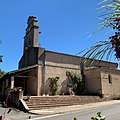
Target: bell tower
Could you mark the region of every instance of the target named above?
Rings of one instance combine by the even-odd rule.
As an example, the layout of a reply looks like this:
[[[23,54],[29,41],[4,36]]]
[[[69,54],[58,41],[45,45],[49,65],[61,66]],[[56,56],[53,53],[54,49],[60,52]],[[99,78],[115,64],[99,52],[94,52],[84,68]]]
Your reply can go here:
[[[34,47],[38,47],[38,37],[40,32],[39,32],[38,28],[39,28],[37,19],[35,19],[37,18],[33,16],[29,16],[27,24],[26,33],[26,34],[24,38],[24,52],[28,50],[29,48]]]

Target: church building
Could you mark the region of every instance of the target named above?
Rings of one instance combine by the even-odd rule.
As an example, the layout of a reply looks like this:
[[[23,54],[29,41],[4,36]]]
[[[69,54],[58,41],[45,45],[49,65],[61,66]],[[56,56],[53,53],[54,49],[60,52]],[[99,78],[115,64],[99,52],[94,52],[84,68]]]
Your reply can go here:
[[[68,79],[66,75],[67,72],[73,72],[81,74],[81,70],[80,65],[81,57],[73,55],[66,54],[53,51],[46,50],[45,48],[41,48],[38,44],[38,37],[40,33],[37,19],[33,16],[29,16],[27,24],[26,33],[24,37],[24,45],[23,54],[19,62],[19,67],[17,70],[11,71],[5,74],[0,80],[0,94],[1,96],[5,96],[9,91],[15,88],[21,87],[24,96],[28,95],[29,94],[32,96],[40,96],[46,94],[46,95],[50,95],[49,80],[48,78],[53,77],[59,77],[58,85],[59,84],[58,94],[62,95],[63,94],[68,94],[69,87],[69,83]],[[85,83],[85,94],[94,94],[101,95],[104,97],[116,95],[120,95],[120,71],[117,69],[118,65],[117,63],[108,62],[104,61],[100,61],[95,60],[95,62],[90,66],[86,64],[84,67]]]

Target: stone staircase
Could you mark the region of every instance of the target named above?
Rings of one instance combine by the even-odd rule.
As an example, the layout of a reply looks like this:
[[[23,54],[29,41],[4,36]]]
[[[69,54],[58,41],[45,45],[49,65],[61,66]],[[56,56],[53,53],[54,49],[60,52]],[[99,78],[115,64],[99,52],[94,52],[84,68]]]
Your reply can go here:
[[[66,106],[75,105],[80,105],[88,103],[98,102],[101,101],[100,97],[98,96],[30,96],[32,97],[28,100],[25,96],[24,99],[22,100],[24,100],[26,104],[30,111],[31,110],[42,109],[46,109],[54,107]]]

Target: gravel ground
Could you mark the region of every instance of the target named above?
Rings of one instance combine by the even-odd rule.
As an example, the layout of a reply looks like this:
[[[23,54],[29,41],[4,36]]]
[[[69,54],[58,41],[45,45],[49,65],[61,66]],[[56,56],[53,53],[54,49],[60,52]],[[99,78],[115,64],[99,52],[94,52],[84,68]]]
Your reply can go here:
[[[0,103],[0,116],[7,118],[4,120],[24,120],[29,119],[29,117],[33,118],[38,117],[41,115],[30,114],[19,110],[15,108],[10,107],[10,108],[3,108],[1,102]],[[10,110],[9,115],[8,112],[11,108],[11,112]]]

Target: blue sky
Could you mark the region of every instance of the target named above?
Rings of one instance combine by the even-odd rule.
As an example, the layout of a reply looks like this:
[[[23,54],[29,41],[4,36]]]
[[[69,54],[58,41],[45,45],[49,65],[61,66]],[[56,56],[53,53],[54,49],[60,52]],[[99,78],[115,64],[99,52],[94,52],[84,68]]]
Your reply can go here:
[[[18,63],[22,55],[23,51],[23,38],[25,34],[25,30],[27,25],[27,20],[29,15],[32,15],[37,17],[41,33],[39,37],[39,43],[40,45],[48,50],[64,53],[75,55],[76,54],[80,51],[89,47],[96,41],[102,39],[106,39],[107,37],[104,31],[104,30],[99,32],[92,36],[93,37],[88,38],[89,34],[94,31],[97,26],[98,18],[98,17],[101,13],[96,9],[100,6],[96,5],[98,4],[100,0],[19,0],[21,1],[15,0],[1,0],[0,3],[0,39],[2,42],[2,44],[0,44],[0,55],[3,55],[3,61],[0,65],[1,70],[10,71],[18,68]]]

